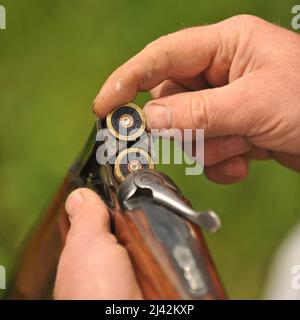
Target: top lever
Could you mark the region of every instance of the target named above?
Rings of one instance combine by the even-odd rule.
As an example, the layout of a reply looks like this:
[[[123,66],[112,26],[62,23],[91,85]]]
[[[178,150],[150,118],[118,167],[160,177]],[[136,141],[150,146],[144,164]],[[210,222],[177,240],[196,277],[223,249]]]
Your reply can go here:
[[[169,209],[176,214],[203,228],[208,231],[213,232],[217,231],[221,225],[218,215],[214,211],[210,210],[202,212],[198,212],[192,209],[180,196],[178,190],[172,181],[163,174],[153,170],[139,170],[132,173],[124,180],[119,189],[118,194],[119,203],[123,208],[131,210],[133,209],[130,200],[141,191],[145,190],[149,190],[151,191],[154,203],[159,204]]]

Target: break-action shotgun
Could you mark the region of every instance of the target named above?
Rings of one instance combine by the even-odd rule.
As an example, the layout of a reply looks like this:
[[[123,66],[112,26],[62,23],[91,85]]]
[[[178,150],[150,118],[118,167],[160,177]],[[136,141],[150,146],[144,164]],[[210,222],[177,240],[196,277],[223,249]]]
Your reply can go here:
[[[219,226],[219,219],[213,211],[195,212],[171,179],[155,170],[151,154],[152,138],[145,128],[145,117],[142,110],[132,103],[116,108],[105,120],[98,119],[84,149],[76,161],[71,167],[63,183],[29,240],[17,270],[13,285],[8,298],[27,299],[45,299],[52,298],[58,260],[64,245],[70,224],[64,208],[65,200],[72,190],[81,187],[87,187],[96,191],[106,204],[110,213],[112,231],[118,240],[127,250],[139,284],[145,299],[225,299],[225,294],[202,234],[201,228],[214,232]]]

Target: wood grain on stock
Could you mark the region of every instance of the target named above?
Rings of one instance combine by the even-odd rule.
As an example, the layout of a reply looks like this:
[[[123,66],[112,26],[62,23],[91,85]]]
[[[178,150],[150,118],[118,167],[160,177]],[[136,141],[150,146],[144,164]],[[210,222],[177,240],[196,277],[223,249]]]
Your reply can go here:
[[[129,213],[125,215],[116,212],[115,221],[115,234],[119,241],[126,249],[129,255],[136,274],[137,280],[140,286],[145,299],[180,299],[180,297],[176,291],[174,284],[169,280],[176,277],[171,267],[169,276],[164,272],[153,254],[153,250],[160,250],[158,242],[152,241],[148,242],[145,238],[145,233],[141,233],[136,224],[137,220],[141,220],[137,223],[143,224],[143,212],[136,211],[133,213]],[[161,263],[168,263],[162,253],[160,264]],[[151,230],[147,230],[148,235]]]
[[[144,299],[221,299],[225,299],[225,294],[210,256],[200,230],[194,226],[190,225],[199,245],[199,251],[206,267],[211,278],[206,280],[213,284],[213,288],[212,292],[204,296],[199,297],[191,296],[183,286],[176,271],[174,266],[162,246],[153,234],[145,218],[145,213],[141,210],[122,214],[117,210],[115,217],[115,233],[120,243],[126,248],[131,260],[139,284],[143,293]]]

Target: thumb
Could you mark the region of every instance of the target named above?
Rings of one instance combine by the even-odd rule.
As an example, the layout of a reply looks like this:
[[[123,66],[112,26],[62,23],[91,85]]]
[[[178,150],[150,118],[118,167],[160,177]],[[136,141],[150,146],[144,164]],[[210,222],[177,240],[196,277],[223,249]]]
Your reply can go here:
[[[180,93],[153,100],[147,103],[144,108],[147,120],[147,124],[150,129],[204,129],[206,137],[210,137],[226,135],[244,135],[255,123],[256,114],[251,114],[253,111],[250,94],[242,80],[238,80],[226,86],[217,88],[203,90],[195,92],[190,92]]]
[[[70,235],[79,233],[84,237],[90,238],[95,236],[104,235],[110,232],[110,223],[109,214],[106,207],[104,203],[101,199],[96,193],[89,189],[85,188],[81,188],[74,191],[70,194],[66,202],[65,208],[68,215],[71,223],[71,227],[69,233]]]
[[[67,239],[66,244],[61,255],[58,267],[54,293],[55,299],[141,299],[142,295],[135,276],[129,257],[125,248],[118,244],[116,238],[109,231],[109,215],[105,205],[98,195],[94,192],[88,189],[83,188],[75,190],[71,193],[66,202],[66,210],[70,218],[71,226]]]

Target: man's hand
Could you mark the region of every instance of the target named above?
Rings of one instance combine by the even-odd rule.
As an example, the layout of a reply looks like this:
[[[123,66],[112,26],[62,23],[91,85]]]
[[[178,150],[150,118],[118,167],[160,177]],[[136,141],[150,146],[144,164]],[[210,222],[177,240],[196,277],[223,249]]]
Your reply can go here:
[[[138,91],[152,90],[153,99],[144,108],[150,128],[166,129],[177,128],[204,128],[206,137],[205,146],[205,171],[208,178],[216,182],[229,183],[241,181],[248,175],[248,159],[268,159],[273,158],[284,165],[296,170],[300,170],[300,39],[299,35],[252,16],[243,15],[234,17],[217,24],[186,29],[160,38],[152,43],[114,72],[108,79],[95,99],[94,110],[100,117],[105,117],[114,107],[133,100]]]
[[[154,99],[145,106],[145,110],[149,127],[161,129],[183,128],[204,128],[206,136],[205,147],[205,171],[208,178],[216,182],[231,183],[243,180],[248,174],[248,159],[267,159],[274,158],[281,163],[293,169],[300,170],[300,37],[296,34],[252,16],[238,16],[213,25],[187,29],[160,38],[150,44],[138,54],[114,72],[108,79],[95,99],[94,110],[100,117],[105,117],[114,107],[133,100],[138,91],[151,90]],[[142,299],[142,295],[137,283],[129,258],[124,248],[119,245],[114,236],[109,231],[109,217],[105,205],[95,193],[87,189],[80,189],[73,192],[67,200],[66,209],[70,217],[71,225],[66,244],[59,264],[55,289],[55,299]]]
[[[125,249],[117,243],[116,239],[110,232],[109,216],[106,207],[97,194],[88,189],[76,189],[69,197],[66,203],[66,210],[70,218],[71,224],[66,243],[59,263],[54,295],[56,299],[142,299],[142,295],[138,286],[129,258]]]

